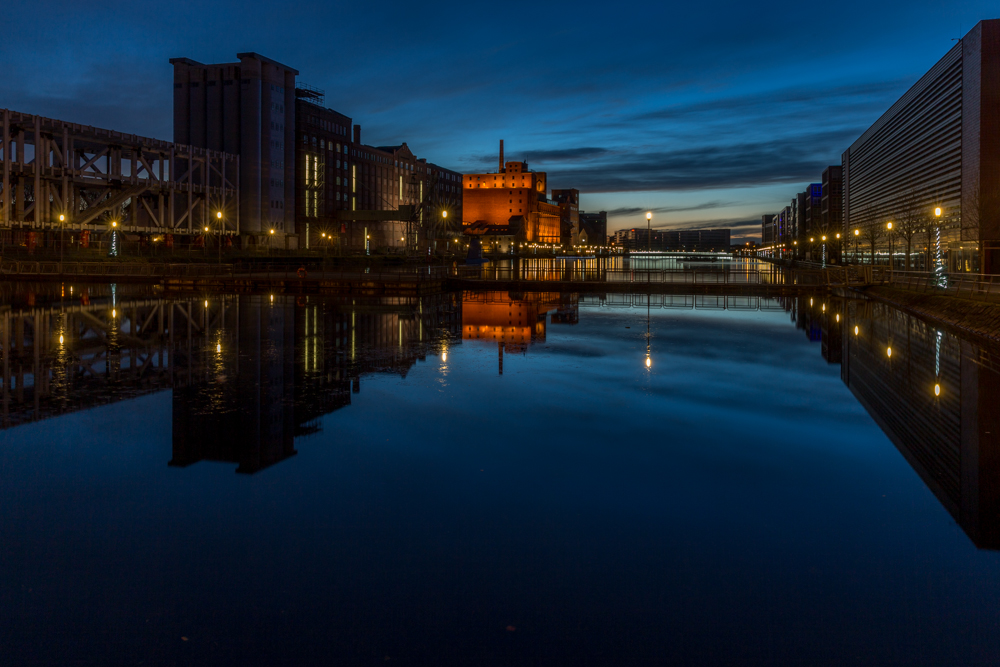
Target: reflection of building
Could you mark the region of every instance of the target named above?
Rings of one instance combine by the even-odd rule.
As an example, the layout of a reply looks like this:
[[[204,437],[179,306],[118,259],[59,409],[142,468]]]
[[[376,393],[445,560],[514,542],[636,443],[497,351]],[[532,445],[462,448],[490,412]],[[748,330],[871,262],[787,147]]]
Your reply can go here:
[[[525,162],[503,162],[502,146],[498,173],[465,174],[463,182],[463,222],[466,226],[481,223],[472,230],[485,229],[484,234],[503,236],[497,228],[509,227],[516,241],[535,243],[557,244],[561,242],[560,207],[547,201],[547,175],[543,172],[531,172]]]
[[[503,353],[525,352],[530,344],[546,340],[546,314],[555,309],[552,319],[553,323],[575,324],[578,320],[578,296],[555,293],[527,293],[516,299],[506,292],[464,292],[462,298],[462,340],[497,343],[500,373],[503,373]]]
[[[989,352],[890,307],[868,302],[850,301],[844,313],[843,360],[841,372],[844,382],[945,507],[979,548],[1000,549],[1000,412],[995,408],[1000,397],[1000,360]]]
[[[217,356],[217,365],[210,365],[211,376],[206,382],[173,391],[173,456],[169,465],[182,467],[204,460],[238,463],[237,473],[253,473],[294,455],[295,420],[293,367],[295,340],[294,308],[284,299],[274,304],[265,296],[245,296],[232,308],[228,319],[218,323],[221,330],[232,329],[234,335],[224,336],[230,341],[225,349],[219,344],[216,351],[208,349],[208,354]]]

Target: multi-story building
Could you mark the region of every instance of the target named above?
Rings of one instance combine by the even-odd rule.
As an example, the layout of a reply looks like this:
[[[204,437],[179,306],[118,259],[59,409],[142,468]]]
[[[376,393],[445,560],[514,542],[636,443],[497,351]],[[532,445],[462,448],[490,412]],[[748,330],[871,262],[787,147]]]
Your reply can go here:
[[[183,57],[170,60],[174,67],[174,119],[176,143],[238,154],[240,161],[240,206],[226,215],[238,216],[242,235],[290,248],[311,248],[342,243],[352,249],[433,247],[444,220],[461,221],[461,174],[417,158],[407,145],[377,147],[361,144],[361,129],[350,117],[326,107],[323,91],[295,81],[298,71],[255,53],[240,53],[239,62],[205,65]],[[391,214],[373,215],[372,211],[396,211],[402,206],[410,206],[393,221]],[[366,211],[354,220],[347,211]]]
[[[561,212],[559,206],[547,200],[547,173],[530,171],[526,162],[503,162],[501,147],[500,169],[495,173],[464,174],[463,193],[463,223],[468,230],[488,230],[492,235],[500,228],[509,228],[512,237],[524,242],[557,245],[561,243]]]
[[[293,113],[296,70],[253,52],[237,53],[238,62],[206,65],[187,58],[174,58],[169,61],[174,67],[174,143],[239,155],[239,210],[224,212],[228,216],[239,216],[241,235],[259,240],[276,236],[283,239],[295,234],[295,125]]]
[[[586,245],[597,245],[602,246],[606,244],[608,239],[607,228],[607,211],[602,211],[595,213],[587,213],[581,210],[579,214],[580,242]]]
[[[884,255],[893,243],[897,263],[940,271],[1000,272],[1000,19],[981,21],[842,154],[844,234],[852,235],[855,227],[875,241],[877,252]],[[886,229],[889,221],[895,222],[891,238]]]
[[[565,245],[571,244],[576,245],[580,243],[580,223],[579,200],[579,189],[553,189],[551,193],[553,203],[557,204],[560,210],[561,230],[561,242]]]

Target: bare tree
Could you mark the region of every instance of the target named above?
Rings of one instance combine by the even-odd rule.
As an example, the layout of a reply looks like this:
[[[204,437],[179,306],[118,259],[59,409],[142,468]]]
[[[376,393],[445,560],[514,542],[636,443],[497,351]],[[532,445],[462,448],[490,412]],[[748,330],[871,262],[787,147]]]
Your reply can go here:
[[[906,258],[904,269],[909,269],[912,255],[912,245],[914,236],[921,231],[926,223],[926,217],[921,205],[920,199],[916,188],[910,187],[901,199],[900,214],[896,226],[897,233],[906,241]]]
[[[875,204],[869,204],[864,207],[862,216],[867,222],[861,229],[861,238],[869,243],[871,251],[871,259],[870,263],[874,265],[875,261],[875,250],[877,242],[884,236],[885,232],[882,217],[881,207]]]

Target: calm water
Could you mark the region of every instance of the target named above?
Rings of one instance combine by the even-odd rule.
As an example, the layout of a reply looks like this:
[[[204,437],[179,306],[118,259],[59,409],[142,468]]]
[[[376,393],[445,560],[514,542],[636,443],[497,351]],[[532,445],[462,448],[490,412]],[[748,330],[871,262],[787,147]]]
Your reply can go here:
[[[4,391],[0,454],[0,665],[168,665],[387,664],[458,665],[764,664],[996,664],[1000,658],[1000,415],[994,353],[879,304],[823,298],[717,300],[713,297],[599,298],[502,293],[387,299],[198,295],[172,299],[136,288],[94,288],[60,296],[11,287],[0,306]]]

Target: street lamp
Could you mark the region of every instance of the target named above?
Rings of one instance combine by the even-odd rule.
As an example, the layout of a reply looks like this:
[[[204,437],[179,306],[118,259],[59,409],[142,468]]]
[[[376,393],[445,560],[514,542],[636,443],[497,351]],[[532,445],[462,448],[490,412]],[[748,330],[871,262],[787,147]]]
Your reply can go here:
[[[860,264],[858,257],[858,245],[860,232],[859,228],[854,230],[855,242],[855,263]]]
[[[60,227],[60,274],[62,274],[63,253],[64,243],[64,227],[65,217],[64,213],[59,215]]]
[[[893,224],[890,220],[887,224],[887,228],[889,237],[890,252],[889,256],[890,268],[890,274],[892,274],[894,267],[894,260],[892,238],[892,232]]]
[[[651,211],[646,213],[647,225],[647,233],[648,251],[651,252],[651,221],[652,215]]]
[[[220,209],[216,214],[219,226],[218,256],[218,261],[221,268],[221,257],[222,243],[223,221],[223,214]]]

